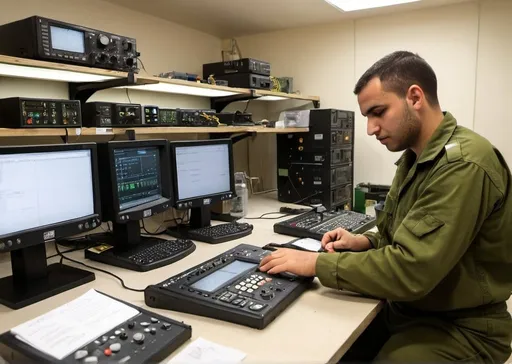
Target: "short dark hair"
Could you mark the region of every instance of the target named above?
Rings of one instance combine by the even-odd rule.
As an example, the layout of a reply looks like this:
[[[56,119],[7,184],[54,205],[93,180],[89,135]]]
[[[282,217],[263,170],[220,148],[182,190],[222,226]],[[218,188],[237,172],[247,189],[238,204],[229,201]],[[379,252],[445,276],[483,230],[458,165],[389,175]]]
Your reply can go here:
[[[439,104],[437,93],[437,78],[435,72],[427,62],[417,54],[406,51],[397,51],[384,57],[371,66],[361,77],[355,87],[354,92],[357,96],[362,90],[373,78],[378,77],[382,83],[384,89],[395,93],[400,97],[405,97],[410,86],[415,84],[421,87],[429,103],[433,106],[438,106]]]

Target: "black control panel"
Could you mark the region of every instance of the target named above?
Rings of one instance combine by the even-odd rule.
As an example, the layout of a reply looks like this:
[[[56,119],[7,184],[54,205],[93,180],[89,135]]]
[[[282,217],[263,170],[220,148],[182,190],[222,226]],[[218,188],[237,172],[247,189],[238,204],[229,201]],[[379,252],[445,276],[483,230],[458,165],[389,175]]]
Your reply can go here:
[[[30,98],[12,97],[13,98],[0,99],[0,126],[11,128],[47,128],[78,127],[82,126],[80,101]]]
[[[159,121],[160,125],[165,126],[177,126],[178,122],[178,110],[174,109],[166,108],[159,108]]]
[[[118,299],[117,300],[138,310],[140,314],[104,333],[87,344],[61,360],[57,359],[39,351],[19,340],[9,332],[0,335],[0,344],[3,350],[12,353],[12,362],[65,363],[142,363],[159,362],[165,359],[191,337],[192,330],[190,326],[185,324],[151,312]]]
[[[342,228],[352,233],[359,234],[364,232],[372,228],[376,225],[376,218],[368,215],[352,211],[333,211],[319,212],[312,210],[284,221],[274,224],[274,232],[286,235],[303,238],[312,238],[317,240],[321,240],[324,234],[329,231],[333,230],[337,228]]]
[[[138,127],[143,126],[141,114],[141,105],[137,104],[108,103],[106,102],[90,102],[85,104],[82,106],[83,114],[83,125],[87,127],[114,127],[118,126],[123,127]]]
[[[178,111],[178,126],[213,127],[218,126],[218,119],[215,115],[215,111],[208,109],[182,109]]]
[[[270,76],[271,72],[271,67],[270,63],[250,58],[243,58],[243,59],[221,62],[217,62],[213,63],[203,64],[203,78],[207,80],[210,75],[214,75],[215,79],[217,79],[219,75],[237,73],[250,73],[262,75],[266,76]]]
[[[62,22],[37,16],[33,16],[28,18],[5,24],[0,26],[0,53],[5,55],[74,64],[114,70],[138,72],[137,63],[138,54],[136,48],[136,40],[132,38]]]
[[[271,322],[303,292],[307,289],[313,278],[302,278],[291,274],[281,275],[270,275],[259,271],[258,266],[263,257],[272,252],[252,245],[241,244],[203,263],[165,280],[159,284],[148,286],[145,290],[145,302],[148,306],[189,313],[239,324],[259,329],[263,329]]]
[[[269,76],[255,74],[253,73],[234,73],[230,74],[216,75],[215,79],[227,81],[230,87],[248,88],[257,89],[261,89],[270,90],[272,86],[272,83]]]
[[[222,112],[214,114],[219,118],[219,122],[223,124],[230,125],[236,125],[240,126],[251,125],[255,125],[252,119],[252,113],[236,112]]]
[[[160,124],[159,117],[159,108],[160,107],[156,106],[145,105],[143,108],[144,124],[147,125],[153,125],[155,126]]]

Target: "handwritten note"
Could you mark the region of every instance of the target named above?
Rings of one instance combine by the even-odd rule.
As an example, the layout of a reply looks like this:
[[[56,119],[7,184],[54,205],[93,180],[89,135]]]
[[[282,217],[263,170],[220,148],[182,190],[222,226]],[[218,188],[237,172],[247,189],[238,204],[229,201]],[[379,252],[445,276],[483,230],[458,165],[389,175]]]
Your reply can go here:
[[[225,364],[240,363],[246,356],[246,354],[238,350],[228,347],[220,345],[199,337],[182,350],[179,354],[168,362],[168,364],[184,364],[221,363]]]
[[[127,320],[137,315],[139,311],[94,290],[91,290],[78,298],[45,314],[11,329],[13,335],[37,349],[59,360],[62,359],[91,341]]]

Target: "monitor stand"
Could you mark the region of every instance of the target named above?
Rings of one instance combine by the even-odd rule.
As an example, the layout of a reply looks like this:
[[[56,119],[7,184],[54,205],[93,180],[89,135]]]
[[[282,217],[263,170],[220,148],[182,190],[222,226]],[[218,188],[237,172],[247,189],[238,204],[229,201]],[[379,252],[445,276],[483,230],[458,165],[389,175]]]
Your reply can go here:
[[[11,251],[12,276],[0,278],[0,303],[12,309],[19,309],[92,281],[95,280],[95,274],[91,272],[58,263],[47,265],[46,252],[45,244],[42,243],[21,249]]]
[[[211,225],[211,218],[212,216],[210,206],[202,206],[200,207],[195,207],[191,208],[190,220],[188,225],[178,225],[170,227],[166,230],[166,233],[171,236],[184,239],[190,239],[189,234],[189,230],[198,229],[203,227],[207,227]]]
[[[126,223],[119,223],[113,222],[113,232],[102,234],[91,234],[88,240],[97,245],[85,250],[85,258],[101,262],[109,265],[116,266],[135,271],[147,271],[161,267],[172,263],[183,258],[191,253],[196,249],[194,243],[186,244],[163,238],[141,236],[139,220],[133,220]],[[164,252],[160,251],[151,253],[151,247],[167,242],[174,245]],[[158,255],[158,258],[152,257]]]

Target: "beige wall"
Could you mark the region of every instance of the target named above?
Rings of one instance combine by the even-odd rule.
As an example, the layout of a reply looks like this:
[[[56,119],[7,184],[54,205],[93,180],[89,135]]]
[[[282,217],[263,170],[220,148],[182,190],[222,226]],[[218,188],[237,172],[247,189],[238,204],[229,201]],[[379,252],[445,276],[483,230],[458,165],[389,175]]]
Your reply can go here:
[[[475,122],[474,127],[476,131],[492,141],[495,146],[499,148],[512,167],[512,145],[511,141],[512,131],[512,116],[509,110],[512,99],[512,4],[511,0],[496,2],[482,3],[481,10],[479,40],[478,64],[475,113]]]
[[[146,15],[106,2],[98,0],[0,0],[0,24],[35,15],[42,16],[136,38],[138,51],[146,69],[151,76],[160,73],[174,70],[202,74],[202,63],[217,61],[220,57],[221,42],[219,38],[154,17]],[[0,77],[0,97],[21,96],[68,98],[67,85],[63,83],[15,79]],[[155,103],[162,106],[173,107],[209,107],[209,100],[205,98],[142,92],[130,91],[130,97],[133,103],[151,104]],[[105,100],[119,102],[129,102],[124,90],[108,90],[97,94],[90,100]],[[147,75],[142,69],[139,75]]]
[[[502,149],[507,159],[512,163],[512,148],[507,143],[511,128],[503,111],[507,101],[512,99],[510,86],[511,80],[512,49],[510,45],[512,2],[499,0],[482,4],[470,3],[389,15],[309,28],[297,29],[237,38],[243,56],[258,58],[271,61],[274,75],[294,77],[295,88],[306,94],[321,96],[321,106],[356,110],[355,182],[390,183],[394,172],[394,163],[400,154],[389,152],[373,138],[367,137],[365,119],[360,115],[355,97],[352,92],[355,83],[368,67],[381,57],[395,50],[408,50],[419,53],[432,65],[438,75],[440,101],[443,109],[452,112],[461,124],[481,132]]]

